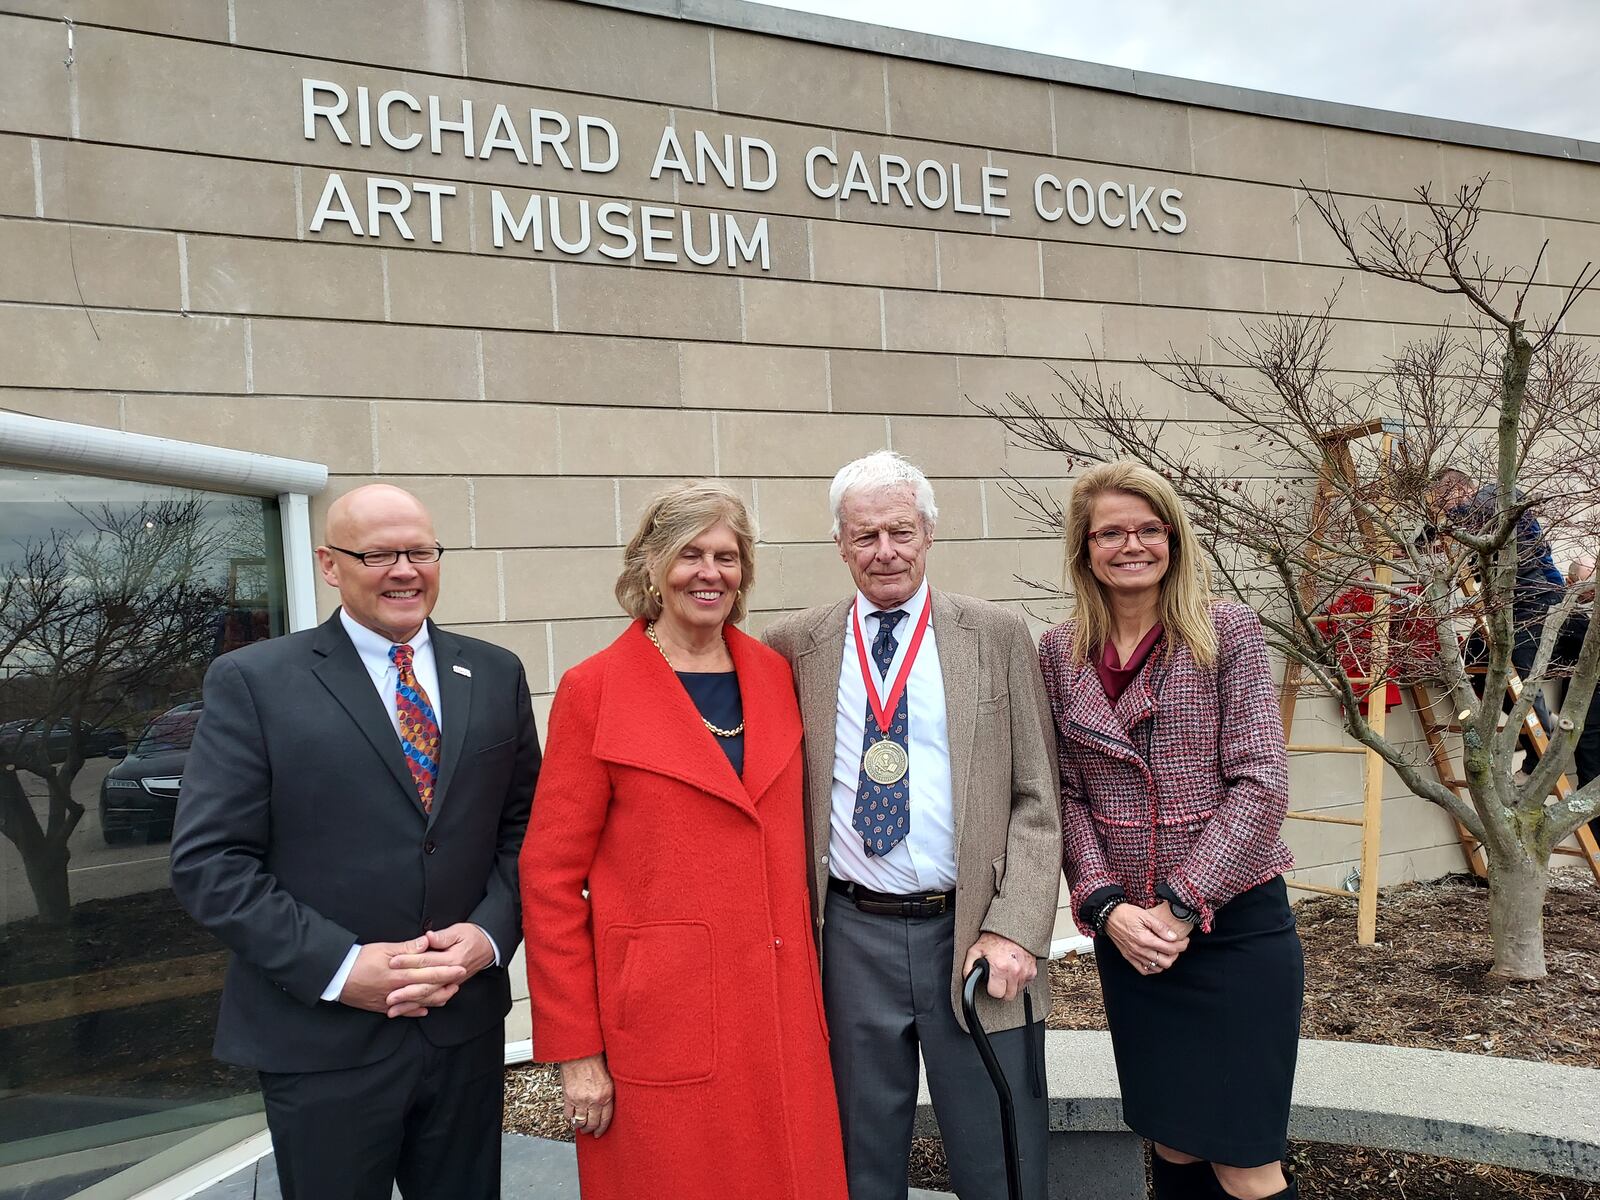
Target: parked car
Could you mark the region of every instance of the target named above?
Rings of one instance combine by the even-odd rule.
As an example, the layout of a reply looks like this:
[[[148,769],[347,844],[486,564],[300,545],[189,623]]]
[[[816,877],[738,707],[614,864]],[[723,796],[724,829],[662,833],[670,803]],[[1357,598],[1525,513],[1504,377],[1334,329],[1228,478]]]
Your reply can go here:
[[[172,834],[175,809],[187,755],[202,709],[202,702],[194,701],[173,707],[152,720],[124,755],[111,754],[122,759],[103,778],[100,796],[100,819],[102,836],[108,845],[124,844],[141,837],[146,841],[169,840]]]
[[[59,764],[65,761],[75,736],[79,739],[82,757],[86,759],[106,755],[114,748],[127,745],[123,730],[109,727],[100,727],[69,717],[57,721],[47,729],[44,719],[17,720],[0,724],[0,757],[23,763],[37,754],[42,742],[50,763]]]

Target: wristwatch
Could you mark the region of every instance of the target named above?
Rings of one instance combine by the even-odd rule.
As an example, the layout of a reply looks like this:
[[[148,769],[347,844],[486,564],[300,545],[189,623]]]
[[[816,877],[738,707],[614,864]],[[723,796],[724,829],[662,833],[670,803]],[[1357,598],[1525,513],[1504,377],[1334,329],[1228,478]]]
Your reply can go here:
[[[1171,912],[1175,919],[1193,926],[1200,924],[1201,916],[1200,911],[1185,903],[1169,883],[1163,881],[1155,886],[1155,897],[1168,903]]]

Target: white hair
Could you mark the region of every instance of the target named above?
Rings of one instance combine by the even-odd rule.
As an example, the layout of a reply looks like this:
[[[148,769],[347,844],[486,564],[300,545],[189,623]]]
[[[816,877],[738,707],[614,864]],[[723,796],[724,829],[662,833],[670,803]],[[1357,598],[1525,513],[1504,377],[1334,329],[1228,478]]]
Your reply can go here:
[[[843,500],[848,493],[854,491],[876,491],[908,484],[914,489],[916,509],[930,531],[936,526],[938,514],[932,486],[922,471],[901,455],[885,448],[843,466],[833,478],[829,492],[829,502],[833,519],[832,536],[838,538],[841,526]]]

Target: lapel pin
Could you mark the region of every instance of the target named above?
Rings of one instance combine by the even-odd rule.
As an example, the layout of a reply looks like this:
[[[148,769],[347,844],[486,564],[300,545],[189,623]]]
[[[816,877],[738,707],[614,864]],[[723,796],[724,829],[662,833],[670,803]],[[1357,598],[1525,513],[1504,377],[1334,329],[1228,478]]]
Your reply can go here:
[[[466,677],[471,678],[472,674],[471,670],[466,667],[459,664],[453,664],[453,670],[457,673]]]

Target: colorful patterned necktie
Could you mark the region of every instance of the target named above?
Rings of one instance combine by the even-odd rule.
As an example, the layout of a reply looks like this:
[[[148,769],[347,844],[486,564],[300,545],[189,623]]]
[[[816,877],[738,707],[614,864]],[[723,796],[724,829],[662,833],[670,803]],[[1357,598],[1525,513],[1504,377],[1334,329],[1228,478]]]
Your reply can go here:
[[[408,644],[392,645],[389,656],[398,669],[396,704],[403,752],[417,786],[421,807],[425,813],[431,812],[439,761],[440,731],[431,702],[414,673],[414,649]]]
[[[893,784],[879,784],[868,776],[863,762],[858,785],[858,801],[853,818],[853,827],[862,836],[865,850],[869,857],[886,855],[907,836],[909,813],[909,771]],[[870,697],[867,704],[863,751],[884,737],[908,749],[908,688],[901,691],[886,735],[879,730]],[[880,675],[886,679],[898,645],[893,630],[907,614],[903,609],[877,613],[879,625],[870,653]]]

